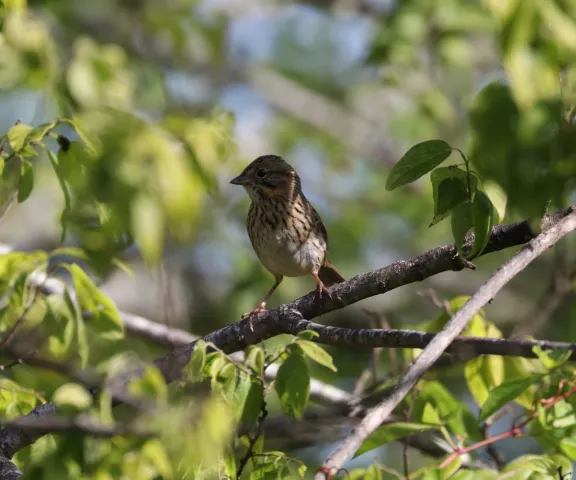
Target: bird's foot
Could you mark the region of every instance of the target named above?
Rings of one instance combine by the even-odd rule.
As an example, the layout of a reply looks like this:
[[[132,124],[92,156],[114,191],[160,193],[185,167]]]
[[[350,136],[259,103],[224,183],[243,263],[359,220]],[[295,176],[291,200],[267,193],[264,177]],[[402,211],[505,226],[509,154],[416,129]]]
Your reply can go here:
[[[247,320],[248,326],[251,332],[254,332],[253,319],[253,317],[258,315],[260,313],[266,311],[266,303],[263,301],[260,305],[253,310],[249,312],[242,314],[241,319],[243,320]]]
[[[317,285],[316,294],[319,300],[321,300],[324,294],[330,299],[332,299],[332,296],[327,288],[322,281],[318,280]]]
[[[266,311],[265,305],[263,304],[260,305],[251,311],[246,313],[242,314],[241,318],[244,319],[248,318],[254,315],[256,315],[264,311]]]
[[[251,311],[246,313],[242,314],[241,318],[244,319],[248,318],[254,315],[256,315],[264,311],[266,311],[266,303],[262,302],[260,305]]]

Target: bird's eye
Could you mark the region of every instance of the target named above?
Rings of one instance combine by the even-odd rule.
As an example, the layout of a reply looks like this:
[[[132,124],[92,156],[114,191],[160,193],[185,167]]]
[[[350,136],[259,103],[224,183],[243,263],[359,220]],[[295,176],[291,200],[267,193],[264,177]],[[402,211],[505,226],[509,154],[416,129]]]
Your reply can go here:
[[[266,174],[266,170],[262,168],[259,168],[256,172],[256,176],[260,178],[263,178]]]

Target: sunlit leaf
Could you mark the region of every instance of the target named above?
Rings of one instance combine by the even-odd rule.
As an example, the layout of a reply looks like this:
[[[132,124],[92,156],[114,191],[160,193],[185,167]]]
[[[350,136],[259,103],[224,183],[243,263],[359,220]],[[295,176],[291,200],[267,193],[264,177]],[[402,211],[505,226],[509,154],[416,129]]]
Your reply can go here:
[[[305,330],[298,333],[298,337],[304,340],[311,340],[320,336],[319,335],[318,333],[312,330]]]
[[[71,272],[73,279],[74,287],[81,309],[89,312],[93,315],[88,325],[105,338],[110,339],[117,339],[123,337],[124,328],[119,316],[118,311],[114,303],[96,287],[88,275],[84,272],[80,266],[73,264],[67,267]]]
[[[150,397],[156,400],[164,401],[167,399],[168,391],[164,378],[158,368],[152,365],[147,365],[142,373],[138,377],[131,380],[128,387],[129,392],[133,395],[137,396]]]
[[[438,414],[438,413],[434,407],[430,403],[426,403],[423,410],[422,417],[422,422],[426,424],[437,425],[443,424],[442,423]]]
[[[335,367],[331,356],[321,347],[317,344],[313,342],[306,340],[299,340],[297,344],[298,344],[303,351],[309,358],[322,365],[334,371],[337,371],[336,367]]]
[[[280,400],[282,408],[285,412],[294,415],[296,418],[301,419],[309,399],[310,389],[310,374],[308,365],[303,355],[294,349],[279,368],[274,386]]]
[[[76,383],[68,383],[58,388],[54,393],[52,399],[55,405],[61,408],[65,408],[68,410],[71,408],[77,411],[87,410],[92,404],[93,400],[91,395],[83,386]]]
[[[545,367],[546,369],[550,370],[558,367],[562,365],[569,360],[573,352],[569,350],[561,350],[557,349],[553,350],[546,350],[542,349],[539,345],[535,345],[532,350]]]
[[[134,236],[145,260],[150,264],[156,264],[159,260],[161,256],[164,233],[164,220],[159,206],[149,195],[141,194],[132,203],[132,225]]]
[[[11,128],[7,133],[7,135],[10,146],[15,152],[19,152],[23,147],[25,143],[26,138],[32,129],[32,126],[20,123]]]
[[[487,384],[484,374],[484,365],[485,359],[481,357],[480,357],[467,361],[464,367],[464,372],[467,384],[471,394],[479,405],[483,405],[489,394],[489,387]]]
[[[250,346],[246,353],[246,365],[250,367],[254,371],[257,376],[262,376],[264,371],[264,358],[265,356],[264,351],[261,347],[257,346]]]
[[[142,449],[142,457],[148,460],[155,468],[162,478],[168,480],[173,478],[172,466],[165,446],[159,439],[149,439],[144,445]]]
[[[526,378],[521,378],[507,381],[490,390],[487,398],[482,406],[478,421],[481,422],[485,420],[495,413],[506,404],[512,401],[529,387],[541,379],[543,375],[533,375]]]
[[[356,457],[376,448],[380,446],[405,437],[419,433],[432,430],[437,430],[439,427],[435,425],[412,423],[397,422],[382,426],[375,430],[362,445],[355,454]]]
[[[206,343],[201,339],[195,343],[194,350],[184,370],[189,381],[198,381],[202,379],[204,374],[204,369],[206,362]]]
[[[25,138],[24,143],[37,143],[43,140],[46,135],[57,125],[57,122],[49,122],[38,125],[29,131]]]

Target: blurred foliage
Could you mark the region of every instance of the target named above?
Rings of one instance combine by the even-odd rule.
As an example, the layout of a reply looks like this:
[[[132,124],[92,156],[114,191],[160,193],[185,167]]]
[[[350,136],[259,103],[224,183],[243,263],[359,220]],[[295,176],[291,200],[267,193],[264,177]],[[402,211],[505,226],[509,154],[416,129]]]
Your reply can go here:
[[[195,0],[108,0],[100,2],[2,0],[0,12],[0,102],[16,101],[16,112],[0,115],[6,126],[0,141],[0,214],[8,222],[36,200],[35,222],[22,213],[17,222],[31,238],[48,214],[47,185],[58,194],[58,232],[49,246],[0,254],[0,418],[12,420],[51,400],[66,418],[109,433],[94,436],[73,430],[44,436],[14,456],[26,478],[82,479],[233,478],[267,479],[309,477],[318,465],[289,448],[272,451],[260,430],[270,416],[284,415],[295,430],[310,409],[311,376],[347,389],[360,375],[371,378],[361,394],[385,389],[420,351],[369,358],[369,353],[320,348],[310,331],[293,338],[282,336],[249,348],[240,362],[202,342],[198,344],[181,380],[167,386],[159,370],[147,363],[160,352],[157,345],[127,337],[116,302],[123,300],[123,291],[103,293],[115,270],[135,271],[140,258],[154,277],[170,258],[181,270],[190,314],[182,323],[197,333],[213,331],[252,307],[271,281],[252,254],[244,229],[247,200],[219,187],[265,148],[284,155],[300,172],[307,195],[321,213],[330,234],[330,257],[348,277],[453,240],[462,256],[472,260],[484,249],[492,226],[499,222],[537,218],[545,211],[567,206],[574,198],[576,171],[576,6],[570,0],[520,1],[406,0],[402,2],[358,2],[363,8],[339,16],[337,2],[270,3],[248,2],[246,10],[231,2],[202,2]],[[551,478],[570,474],[576,455],[574,366],[565,357],[539,350],[536,359],[483,356],[431,373],[404,403],[405,420],[380,427],[360,449],[364,455],[348,473],[354,479],[404,478],[402,459],[386,452],[389,444],[419,432],[436,432],[454,452],[436,460],[410,451],[410,478]],[[430,321],[430,303],[411,290],[372,303],[379,320],[431,332],[439,331],[478,285],[460,272],[449,285],[431,283],[445,299],[442,313]],[[495,425],[511,439],[523,432],[540,445],[540,453],[510,452],[504,445],[501,471],[462,466],[463,453],[485,458],[483,445]],[[138,400],[156,402],[154,413],[115,407],[108,387],[93,397],[88,388],[135,368],[144,372],[127,389]],[[472,320],[464,334],[501,339],[507,332],[495,319],[522,321],[513,300],[500,299]],[[554,265],[546,257],[514,284],[517,303],[532,305]],[[573,300],[564,300],[547,332],[575,342]],[[365,326],[357,309],[349,308],[328,320],[351,327]],[[71,281],[62,294],[47,294],[38,278],[57,277]],[[273,301],[292,299],[310,286],[285,281]],[[505,254],[478,259],[479,279],[498,264]],[[25,112],[24,99],[33,93],[42,95],[33,117]],[[573,244],[565,242],[558,264],[574,263]],[[470,230],[476,234],[472,250],[462,251],[463,239]],[[14,363],[19,355],[54,368]],[[273,383],[263,375],[272,362],[279,366]],[[321,435],[316,447],[339,438]],[[143,289],[136,307],[153,294]],[[504,418],[510,409],[517,413],[516,419]],[[499,302],[504,314],[494,314]]]

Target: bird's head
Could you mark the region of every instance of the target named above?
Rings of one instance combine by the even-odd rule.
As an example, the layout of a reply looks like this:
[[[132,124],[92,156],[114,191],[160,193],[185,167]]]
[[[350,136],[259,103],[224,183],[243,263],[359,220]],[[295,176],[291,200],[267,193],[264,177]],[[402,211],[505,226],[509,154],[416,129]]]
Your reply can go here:
[[[265,197],[279,197],[290,199],[300,192],[301,187],[300,180],[295,170],[286,162],[281,157],[274,155],[265,155],[259,157],[249,164],[240,175],[233,179],[230,183],[243,186],[253,201],[258,201]]]

